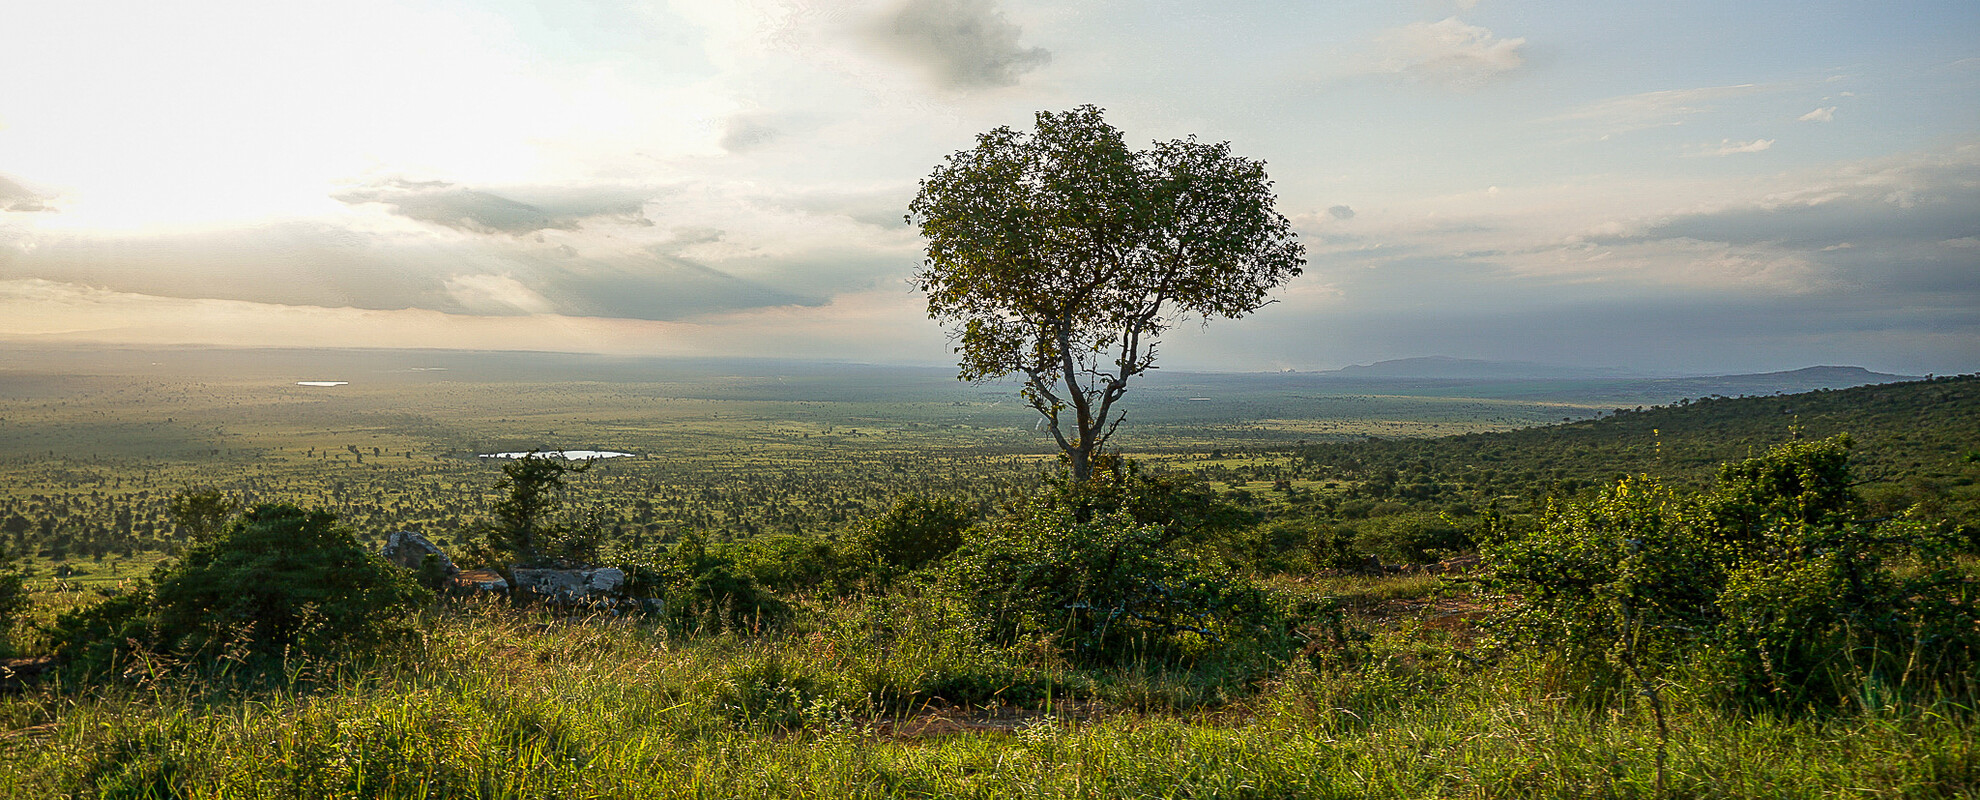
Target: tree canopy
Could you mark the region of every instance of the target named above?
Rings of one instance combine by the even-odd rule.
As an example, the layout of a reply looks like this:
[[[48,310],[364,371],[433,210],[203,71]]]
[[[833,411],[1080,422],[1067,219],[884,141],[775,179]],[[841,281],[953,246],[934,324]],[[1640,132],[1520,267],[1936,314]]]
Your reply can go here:
[[[1202,143],[1191,137],[1132,151],[1098,108],[1088,104],[1068,112],[1038,112],[1034,133],[1001,127],[980,135],[975,148],[953,154],[924,180],[908,216],[926,240],[926,261],[914,281],[927,296],[928,314],[952,330],[963,380],[982,381],[1022,373],[1025,399],[1050,422],[1055,440],[1069,457],[1075,481],[1088,478],[1095,454],[1121,421],[1117,404],[1132,378],[1154,368],[1158,336],[1182,318],[1241,317],[1266,304],[1268,292],[1300,273],[1305,249],[1279,212],[1263,163],[1232,155],[1228,143]]]

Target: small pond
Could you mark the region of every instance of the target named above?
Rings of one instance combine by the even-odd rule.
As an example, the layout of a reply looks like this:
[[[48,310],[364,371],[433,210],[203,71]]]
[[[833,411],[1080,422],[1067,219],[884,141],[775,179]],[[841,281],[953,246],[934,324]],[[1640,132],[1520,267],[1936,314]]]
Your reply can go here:
[[[631,453],[614,451],[582,450],[552,450],[550,451],[536,451],[536,455],[543,457],[552,457],[570,460],[585,460],[627,457],[636,455]],[[515,459],[527,456],[530,452],[506,452],[502,453],[479,454],[481,458]]]

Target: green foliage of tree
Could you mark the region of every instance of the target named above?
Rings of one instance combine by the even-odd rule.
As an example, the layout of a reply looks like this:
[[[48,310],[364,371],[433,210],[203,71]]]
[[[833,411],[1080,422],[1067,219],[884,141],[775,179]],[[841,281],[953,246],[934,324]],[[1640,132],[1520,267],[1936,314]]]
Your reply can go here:
[[[177,562],[160,567],[152,577],[152,586],[59,616],[53,628],[58,653],[87,670],[109,667],[116,657],[140,649],[177,658],[198,660],[237,655],[280,656],[289,652],[320,653],[386,643],[412,633],[415,615],[432,597],[408,572],[388,563],[364,546],[329,513],[267,503],[244,512],[222,535],[188,549]]]
[[[182,490],[174,494],[168,502],[166,511],[184,537],[194,543],[207,542],[220,535],[241,508],[239,501],[212,487],[196,487]]]
[[[1358,568],[1366,564],[1366,560],[1355,548],[1355,531],[1343,525],[1324,522],[1308,517],[1280,518],[1250,528],[1236,557],[1259,572],[1270,574],[1307,574],[1321,570],[1342,570]]]
[[[1446,515],[1426,512],[1406,512],[1372,518],[1356,524],[1353,545],[1357,551],[1378,558],[1384,564],[1415,564],[1431,562],[1473,546],[1469,532]]]
[[[788,595],[814,592],[826,588],[838,589],[842,571],[840,554],[834,543],[823,537],[803,534],[780,534],[755,537],[714,547],[717,556],[726,559],[763,589]]]
[[[1717,489],[1704,495],[1673,489],[1645,476],[1621,480],[1590,500],[1556,504],[1529,531],[1495,527],[1481,551],[1492,585],[1522,599],[1498,624],[1513,640],[1551,653],[1560,665],[1598,686],[1630,683],[1649,693],[1673,668],[1691,669],[1730,701],[1788,709],[1874,702],[1864,694],[1874,690],[1924,697],[1949,692],[1972,699],[1980,658],[1980,592],[1956,558],[1961,541],[1952,526],[1917,519],[1859,520],[1848,465],[1850,439],[1839,435],[1825,440],[1788,442],[1759,457],[1726,464]]]
[[[1231,155],[1228,143],[1207,144],[1191,139],[1157,143],[1149,150],[1132,151],[1096,106],[1086,105],[1064,113],[1038,112],[1034,133],[1000,127],[979,136],[975,149],[956,152],[924,180],[908,214],[926,241],[926,264],[914,280],[927,297],[928,314],[951,328],[961,356],[959,378],[979,382],[1021,372],[1025,399],[1047,419],[1077,482],[1088,479],[1094,458],[1120,421],[1116,405],[1134,377],[1154,368],[1157,338],[1181,317],[1241,317],[1264,305],[1268,293],[1302,271],[1304,250],[1286,219],[1274,210],[1274,197],[1262,163]]]
[[[1095,460],[1096,471],[1087,481],[1058,479],[1048,481],[1036,502],[1068,510],[1080,522],[1122,513],[1139,524],[1161,526],[1169,540],[1208,546],[1242,531],[1258,521],[1251,511],[1229,502],[1197,477],[1179,473],[1151,474],[1132,461],[1105,455]]]
[[[478,524],[483,541],[476,555],[511,578],[510,569],[515,566],[536,567],[563,561],[587,562],[596,559],[599,543],[597,530],[573,525],[560,517],[564,501],[565,475],[587,472],[592,462],[579,466],[532,453],[502,464],[503,477],[496,487],[503,496],[492,505],[493,517]]]

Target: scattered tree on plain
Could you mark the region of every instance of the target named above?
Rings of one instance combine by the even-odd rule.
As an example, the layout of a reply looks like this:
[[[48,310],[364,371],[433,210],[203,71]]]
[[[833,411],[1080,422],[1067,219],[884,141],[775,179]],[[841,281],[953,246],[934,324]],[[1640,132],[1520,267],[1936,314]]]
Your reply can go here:
[[[963,380],[986,381],[1021,372],[1025,398],[1048,422],[1077,482],[1090,477],[1094,458],[1122,420],[1116,405],[1135,376],[1154,368],[1158,336],[1182,318],[1240,317],[1266,305],[1268,292],[1300,273],[1305,253],[1285,217],[1278,213],[1263,163],[1232,155],[1228,143],[1205,144],[1193,138],[1156,143],[1146,151],[1130,150],[1097,106],[1085,105],[1068,112],[1037,114],[1035,133],[1001,127],[980,135],[976,148],[955,153],[924,180],[908,216],[926,240],[926,261],[914,281],[927,296],[928,314],[953,330]]]

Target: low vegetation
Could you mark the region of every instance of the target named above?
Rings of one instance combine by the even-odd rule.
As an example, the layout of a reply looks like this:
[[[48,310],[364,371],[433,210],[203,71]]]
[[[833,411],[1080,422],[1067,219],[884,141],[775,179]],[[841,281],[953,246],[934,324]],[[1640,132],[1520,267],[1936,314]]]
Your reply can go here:
[[[1899,427],[1884,419],[1864,436],[1781,436],[1708,470],[1659,470],[1624,471],[1531,495],[1429,469],[1390,480],[1347,472],[1437,454],[1436,443],[1368,443],[1200,458],[1102,460],[1088,482],[1049,477],[991,496],[910,492],[832,535],[797,533],[719,540],[691,528],[641,544],[610,536],[585,494],[592,478],[511,462],[480,539],[488,566],[598,559],[627,570],[626,594],[653,602],[593,609],[470,595],[433,596],[323,512],[186,493],[175,506],[224,516],[137,583],[76,598],[58,613],[31,607],[9,641],[21,655],[56,657],[54,676],[0,695],[0,795],[28,797],[717,797],[850,796],[1543,797],[1971,797],[1980,782],[1980,560],[1969,502],[1973,461],[1928,428],[1907,453],[1935,454],[1936,495],[1880,492],[1890,455],[1869,452]],[[1970,381],[1920,383],[1943,419],[1971,419]],[[1553,432],[1505,434],[1498,464],[1539,457]],[[1461,437],[1440,462],[1466,464],[1485,447]]]

